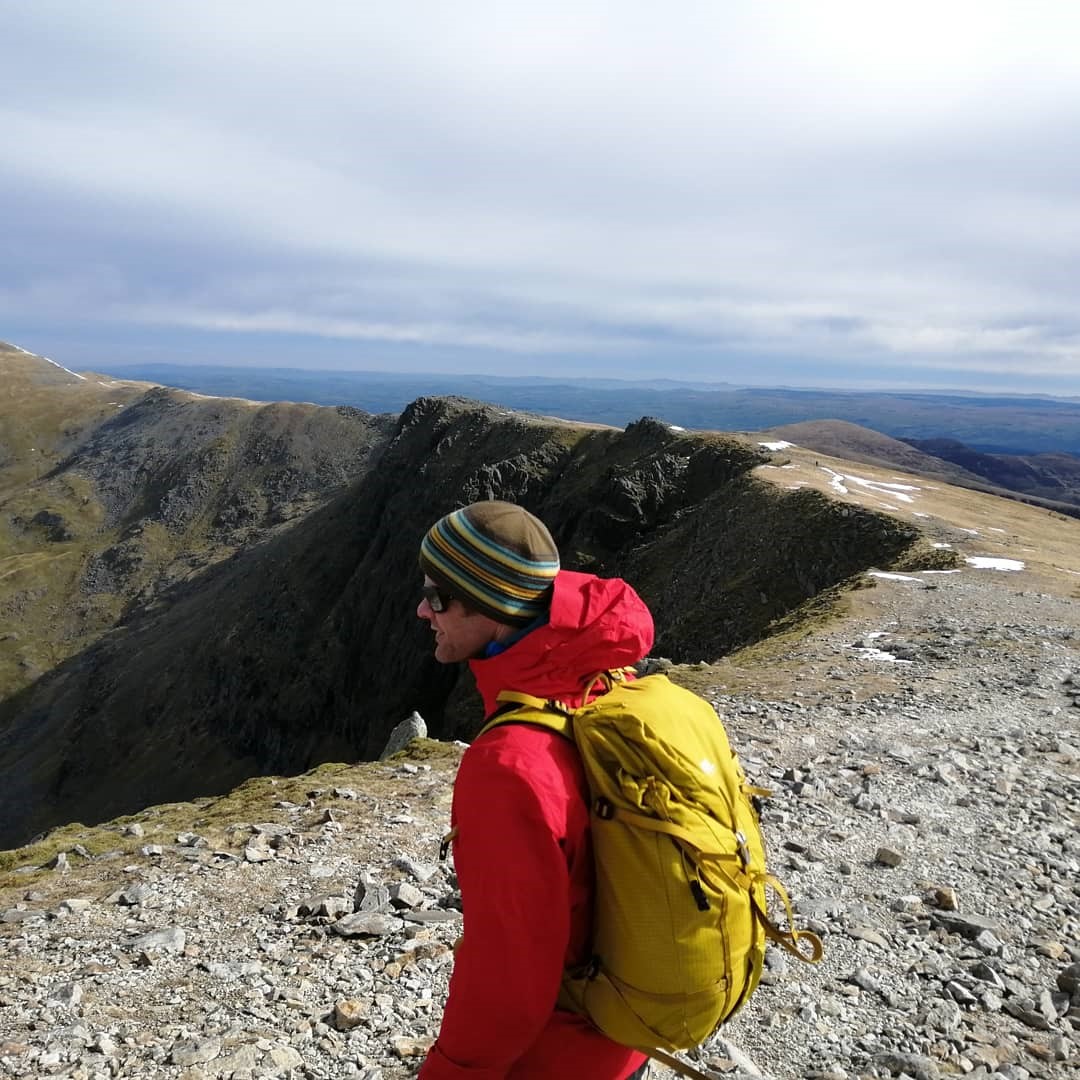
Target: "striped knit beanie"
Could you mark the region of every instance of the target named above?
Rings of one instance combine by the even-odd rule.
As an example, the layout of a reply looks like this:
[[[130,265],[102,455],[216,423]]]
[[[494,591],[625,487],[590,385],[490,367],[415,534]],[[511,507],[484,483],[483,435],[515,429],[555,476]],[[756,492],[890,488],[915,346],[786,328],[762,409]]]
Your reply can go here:
[[[539,519],[515,504],[494,500],[474,503],[444,516],[428,531],[421,544],[419,559],[421,569],[438,585],[470,607],[502,623],[524,627],[549,607],[551,586],[560,567],[558,550],[547,528]]]

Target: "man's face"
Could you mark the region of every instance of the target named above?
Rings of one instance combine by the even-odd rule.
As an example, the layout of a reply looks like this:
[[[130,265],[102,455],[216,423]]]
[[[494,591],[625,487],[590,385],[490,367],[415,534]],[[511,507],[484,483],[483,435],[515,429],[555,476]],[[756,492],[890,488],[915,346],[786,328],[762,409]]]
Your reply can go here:
[[[422,598],[417,608],[417,617],[428,621],[435,635],[435,659],[441,663],[452,663],[479,657],[489,643],[509,636],[513,628],[465,607],[461,601],[453,598],[442,612],[435,612],[426,598]],[[424,586],[431,586],[436,584],[425,575]]]

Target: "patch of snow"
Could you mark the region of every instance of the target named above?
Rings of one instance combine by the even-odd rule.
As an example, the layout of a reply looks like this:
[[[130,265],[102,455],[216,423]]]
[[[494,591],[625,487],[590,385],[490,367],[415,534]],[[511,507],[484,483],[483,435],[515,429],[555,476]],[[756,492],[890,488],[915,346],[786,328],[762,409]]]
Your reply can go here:
[[[939,542],[932,545],[935,549],[951,549],[952,545],[949,543],[943,542]]]
[[[1025,569],[1025,562],[1018,560],[981,556],[975,556],[964,559],[967,563],[977,568],[982,568],[1006,571],[1019,571]]]
[[[1005,533],[1006,529],[994,527],[990,527],[988,531],[992,531],[1000,533]]]
[[[685,432],[687,429],[683,427],[676,425],[668,425],[669,430],[673,432]]]
[[[960,530],[974,536],[978,536],[980,532],[976,529],[962,528]]]
[[[959,569],[950,569],[946,570],[931,570],[919,571],[923,574],[926,575],[937,574],[935,575],[957,574],[961,572]]]
[[[918,578],[913,577],[896,573],[886,572],[871,570],[868,576],[889,580],[918,582]]]
[[[840,494],[849,494],[848,490],[843,483],[843,475],[835,472],[827,467],[819,467],[831,477],[830,486]]]
[[[769,442],[760,442],[757,444],[771,451],[777,451],[793,447],[796,445],[787,441],[779,440],[781,441]]]
[[[930,515],[926,513],[920,512],[913,512],[913,516],[920,518],[928,518]]]
[[[912,496],[903,493],[907,491],[919,491],[916,486],[904,484],[892,484],[884,482],[870,480],[857,476],[847,475],[843,478],[849,482],[873,491],[887,493],[905,502],[914,502]]]
[[[881,508],[891,511],[898,511],[900,508],[894,505],[886,503],[881,503]]]
[[[831,476],[830,486],[842,494],[850,494],[849,490],[845,485],[849,483],[875,493],[886,494],[903,502],[910,503],[914,502],[914,497],[905,493],[911,491],[916,492],[920,490],[917,486],[904,483],[891,483],[872,480],[855,475],[838,473],[826,467],[820,467]]]
[[[1059,571],[1064,572],[1071,575],[1080,576],[1080,571],[1076,571],[1065,568],[1055,566],[1055,569]]]
[[[865,648],[853,646],[843,646],[852,650],[859,659],[868,660],[879,660],[891,663],[904,664],[909,664],[913,661],[898,658],[894,654],[874,648]]]

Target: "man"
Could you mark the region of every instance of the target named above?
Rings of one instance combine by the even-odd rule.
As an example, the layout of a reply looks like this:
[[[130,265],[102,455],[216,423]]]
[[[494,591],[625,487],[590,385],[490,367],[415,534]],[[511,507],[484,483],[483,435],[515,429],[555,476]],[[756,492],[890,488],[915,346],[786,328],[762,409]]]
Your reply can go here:
[[[546,729],[508,721],[480,735],[464,754],[455,784],[452,817],[454,861],[463,899],[464,925],[439,1036],[420,1070],[420,1080],[624,1080],[641,1067],[645,1056],[614,1043],[579,1016],[555,1007],[563,969],[589,961],[593,889],[588,790],[576,749],[568,739]],[[591,677],[600,671],[635,664],[653,643],[653,619],[643,602],[625,582],[561,570],[556,546],[543,522],[516,505],[489,500],[447,514],[429,530],[420,547],[420,565],[425,575],[418,616],[428,622],[435,636],[435,658],[441,662],[469,661],[489,719],[499,708],[497,695],[505,689],[579,704]]]

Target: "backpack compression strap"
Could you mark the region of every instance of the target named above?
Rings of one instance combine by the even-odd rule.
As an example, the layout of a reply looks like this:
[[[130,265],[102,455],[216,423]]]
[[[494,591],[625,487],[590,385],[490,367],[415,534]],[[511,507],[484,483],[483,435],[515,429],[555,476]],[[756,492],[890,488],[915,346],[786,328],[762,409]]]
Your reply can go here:
[[[805,930],[799,931],[794,928],[794,916],[791,901],[783,885],[772,874],[764,874],[766,888],[771,888],[781,898],[786,910],[789,930],[781,930],[770,921],[765,911],[761,909],[751,892],[751,900],[756,918],[760,921],[767,938],[784,949],[798,959],[806,963],[818,963],[823,956],[823,947],[820,937],[811,931]],[[804,953],[799,944],[804,938],[811,948],[809,954]]]

